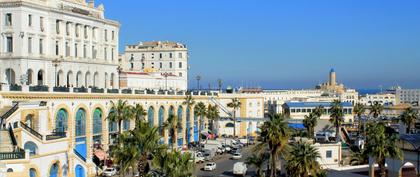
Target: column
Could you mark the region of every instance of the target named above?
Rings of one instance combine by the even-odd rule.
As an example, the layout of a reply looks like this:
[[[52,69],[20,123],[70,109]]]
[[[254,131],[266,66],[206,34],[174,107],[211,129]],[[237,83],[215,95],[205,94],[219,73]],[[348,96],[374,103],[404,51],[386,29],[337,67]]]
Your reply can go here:
[[[187,110],[186,106],[184,109],[183,107],[182,116],[182,131],[183,145],[188,144],[187,140],[186,127],[187,129],[186,124],[186,119],[187,115],[186,114],[186,108]]]

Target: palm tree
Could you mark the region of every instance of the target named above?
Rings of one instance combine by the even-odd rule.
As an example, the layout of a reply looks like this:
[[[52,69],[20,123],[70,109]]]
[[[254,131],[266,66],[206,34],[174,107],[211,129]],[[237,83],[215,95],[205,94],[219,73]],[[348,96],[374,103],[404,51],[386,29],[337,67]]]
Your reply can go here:
[[[314,138],[314,128],[317,124],[317,122],[319,118],[317,113],[313,112],[312,111],[309,115],[305,115],[304,117],[303,124],[307,130],[308,134],[309,134],[309,138]]]
[[[360,135],[362,131],[362,115],[364,115],[366,110],[365,105],[361,103],[357,103],[354,108],[353,112],[357,115],[358,121],[358,134]]]
[[[290,155],[287,159],[287,164],[286,166],[287,172],[290,176],[297,177],[308,177],[308,176],[317,174],[320,169],[320,165],[317,161],[317,158],[320,158],[320,155],[316,148],[309,144],[308,143],[298,142],[299,143],[294,143],[292,146],[292,151],[291,149]]]
[[[380,122],[381,123],[372,123],[368,124],[367,129],[367,134],[365,148],[364,153],[374,158],[378,164],[380,169],[381,176],[384,177],[386,176],[385,161],[386,158],[397,158],[402,159],[402,153],[396,143],[400,140],[397,132],[390,127],[386,127],[384,123]]]
[[[375,102],[373,103],[375,104],[371,105],[370,112],[369,114],[373,115],[373,116],[375,119],[379,117],[379,116],[383,110],[383,106],[380,104],[378,103],[380,102]]]
[[[134,118],[136,122],[136,124],[140,121],[146,121],[145,118],[145,117],[147,114],[145,110],[142,105],[138,104],[137,104],[133,107],[132,108],[132,113]]]
[[[260,143],[257,144],[254,149],[255,151],[260,152],[268,149],[269,155],[270,176],[272,177],[276,176],[277,166],[277,162],[279,162],[279,158],[285,156],[287,152],[288,140],[289,140],[290,132],[287,121],[285,119],[283,114],[277,114],[273,115],[270,115],[270,119],[264,123],[261,127],[261,132],[259,133],[260,139]]]
[[[135,144],[129,142],[129,132],[125,132],[116,137],[118,138],[117,142],[119,143],[119,148],[114,148],[112,151],[114,162],[120,166],[120,176],[125,174],[129,171],[130,167],[136,166],[134,165],[138,163],[138,159],[139,158],[132,155],[137,153],[137,147],[133,145]]]
[[[269,155],[265,153],[257,155],[255,154],[254,154],[246,159],[246,164],[250,165],[255,167],[257,171],[257,177],[261,177],[263,176],[263,172],[262,168],[264,163],[267,159],[267,155]]]
[[[164,129],[168,129],[169,135],[171,138],[172,136],[171,140],[172,148],[176,147],[175,142],[176,144],[177,134],[178,132],[176,131],[180,128],[182,128],[182,122],[178,122],[178,119],[176,115],[170,114],[167,120],[163,125]]]
[[[199,142],[201,142],[201,132],[203,128],[204,116],[208,115],[207,114],[207,109],[204,103],[202,102],[198,102],[196,106],[195,107],[194,112],[195,116],[199,117],[199,124],[198,128],[199,134]]]
[[[122,123],[124,120],[128,120],[132,119],[132,110],[128,104],[127,101],[118,100],[117,104],[112,101],[111,102],[111,108],[109,113],[107,119],[112,122],[117,122],[118,124],[119,135],[120,133],[121,135],[123,131],[122,127]]]
[[[185,100],[181,103],[184,105],[186,105],[186,109],[189,109],[187,108],[191,109],[192,107],[195,103],[195,102],[192,96],[190,95],[186,95]],[[190,133],[187,133],[191,131],[190,128],[191,127],[187,127],[186,128],[185,127],[186,131],[185,135],[187,136],[190,136]],[[186,140],[189,140],[190,138],[191,137],[186,137]],[[186,116],[187,118],[191,116],[189,115]],[[190,122],[190,120],[187,120],[187,122]],[[188,141],[187,143],[189,143]]]
[[[341,125],[344,120],[343,116],[344,116],[343,112],[343,108],[340,100],[334,100],[331,104],[330,113],[330,117],[329,121],[335,126],[336,130],[336,142],[338,142],[340,141],[341,129]]]
[[[231,102],[227,104],[228,107],[233,108],[233,115],[232,115],[234,126],[234,137],[236,137],[236,111],[240,108],[241,104],[241,103],[238,98],[233,98]]]
[[[406,133],[410,134],[414,131],[412,131],[418,117],[417,113],[410,107],[409,107],[402,113],[401,118],[401,120],[407,127]]]
[[[315,111],[313,111],[315,115],[319,118],[325,113],[324,107],[322,106],[318,106],[313,110]]]
[[[158,169],[164,176],[173,177],[188,177],[192,176],[194,167],[195,166],[193,162],[189,153],[182,153],[178,151],[166,151],[157,156],[153,160],[154,167]]]
[[[215,122],[219,120],[220,116],[220,113],[217,106],[215,104],[214,106],[210,105],[209,105],[207,109],[207,117],[210,121],[210,128],[213,134],[215,131],[215,127],[218,127],[215,124]]]

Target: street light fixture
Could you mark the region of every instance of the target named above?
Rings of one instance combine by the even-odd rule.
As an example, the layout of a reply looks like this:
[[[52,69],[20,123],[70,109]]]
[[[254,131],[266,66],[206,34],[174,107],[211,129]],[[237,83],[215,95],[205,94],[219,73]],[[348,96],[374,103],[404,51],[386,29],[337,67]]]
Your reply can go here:
[[[196,76],[197,84],[197,90],[200,91],[200,80],[203,78],[199,75]]]

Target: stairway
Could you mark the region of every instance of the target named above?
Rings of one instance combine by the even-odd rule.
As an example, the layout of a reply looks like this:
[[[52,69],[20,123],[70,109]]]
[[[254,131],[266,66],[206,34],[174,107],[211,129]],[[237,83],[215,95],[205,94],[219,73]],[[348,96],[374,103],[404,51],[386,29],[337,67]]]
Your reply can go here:
[[[9,132],[6,130],[1,130],[0,133],[0,152],[13,152],[14,148],[12,142],[10,138]]]
[[[5,106],[2,108],[0,108],[0,116],[4,115],[7,111],[11,110],[13,106]]]
[[[234,114],[230,111],[217,100],[213,97],[208,98],[215,104],[224,112],[230,117],[232,117],[232,114]]]

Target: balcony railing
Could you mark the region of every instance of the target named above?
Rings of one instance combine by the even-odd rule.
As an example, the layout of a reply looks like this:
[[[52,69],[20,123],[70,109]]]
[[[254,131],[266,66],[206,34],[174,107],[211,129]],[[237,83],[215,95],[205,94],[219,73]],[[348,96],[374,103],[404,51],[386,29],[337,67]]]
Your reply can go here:
[[[107,93],[119,93],[119,90],[117,89],[107,89]]]
[[[7,160],[20,159],[24,159],[25,157],[25,151],[22,149],[18,148],[13,152],[0,152],[0,160]]]
[[[29,87],[29,91],[34,92],[48,92],[49,90],[48,91],[48,86],[40,85],[36,86],[31,86]]]
[[[135,94],[144,94],[146,92],[143,90],[135,90]]]
[[[10,91],[22,91],[22,86],[18,85],[10,85]]]
[[[30,133],[36,137],[41,140],[43,139],[43,136],[39,133],[27,125],[23,122],[20,122],[21,127],[26,130]]]
[[[91,87],[91,92],[94,93],[104,93],[104,89],[103,88],[101,89],[94,87],[92,89]]]
[[[49,140],[54,140],[64,138],[66,137],[66,132],[54,132],[50,135],[47,135],[46,138],[47,142]]]
[[[54,87],[53,90],[55,92],[70,92],[70,88],[68,87]]]
[[[76,149],[72,149],[74,150],[74,154],[79,157],[79,158],[85,162],[86,162],[86,158],[81,155]]]
[[[124,89],[120,92],[123,94],[132,94],[132,90],[130,89]]]
[[[73,92],[80,93],[87,93],[88,91],[88,89],[84,87],[79,87],[81,88],[73,88]]]

